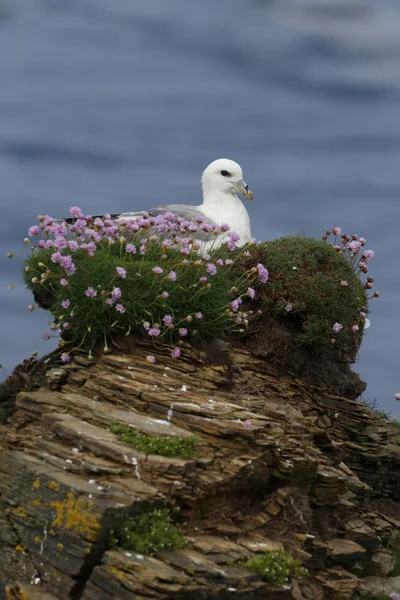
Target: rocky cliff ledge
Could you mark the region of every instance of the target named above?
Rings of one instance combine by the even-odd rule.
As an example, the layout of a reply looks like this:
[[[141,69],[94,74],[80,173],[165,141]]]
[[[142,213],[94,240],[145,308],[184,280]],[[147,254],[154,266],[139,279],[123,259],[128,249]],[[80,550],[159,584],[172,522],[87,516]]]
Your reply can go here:
[[[150,347],[143,342],[131,351],[106,354],[91,362],[79,355],[68,366],[49,368],[45,383],[31,391],[20,391],[10,421],[2,428],[0,462],[0,597],[10,599],[75,600],[194,599],[217,598],[318,600],[355,598],[364,594],[389,593],[399,585],[398,578],[389,577],[394,562],[387,548],[399,537],[400,457],[399,435],[395,428],[362,402],[334,394],[291,375],[279,376],[271,365],[240,348],[229,349],[218,362],[200,351],[186,351],[186,358],[178,361],[151,347],[157,363],[145,362]],[[179,507],[178,527],[187,539],[184,549],[147,556],[134,552],[109,550],[107,533],[144,504]],[[308,568],[309,577],[280,586],[267,584],[256,574],[235,564],[240,558],[284,546]],[[149,436],[196,436],[196,451],[191,459],[140,453],[109,430],[114,421],[131,425]]]

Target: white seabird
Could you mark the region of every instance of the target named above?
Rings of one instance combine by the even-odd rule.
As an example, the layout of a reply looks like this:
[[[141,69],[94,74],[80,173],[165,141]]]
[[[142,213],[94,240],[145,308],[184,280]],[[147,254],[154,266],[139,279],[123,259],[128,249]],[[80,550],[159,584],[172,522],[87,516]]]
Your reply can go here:
[[[157,206],[146,211],[112,214],[111,218],[118,223],[142,216],[145,212],[151,216],[155,216],[169,212],[176,214],[189,221],[195,221],[198,216],[204,217],[206,222],[212,225],[228,224],[231,232],[236,232],[240,237],[238,246],[246,245],[251,239],[250,218],[244,205],[237,195],[239,193],[249,200],[253,200],[253,194],[249,189],[243,178],[242,170],[239,164],[229,159],[222,158],[214,161],[204,170],[201,181],[203,193],[203,203],[197,206],[183,205],[167,205]],[[201,240],[209,239],[210,235],[202,231],[197,231],[195,237]],[[212,242],[214,249],[226,238],[226,234],[218,236],[217,240]]]

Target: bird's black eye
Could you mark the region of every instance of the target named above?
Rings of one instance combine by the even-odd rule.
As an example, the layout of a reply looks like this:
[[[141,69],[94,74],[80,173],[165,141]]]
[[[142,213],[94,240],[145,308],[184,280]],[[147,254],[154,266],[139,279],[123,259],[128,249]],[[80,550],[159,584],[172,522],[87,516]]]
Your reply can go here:
[[[222,170],[221,173],[221,175],[226,177],[231,175],[230,174],[227,170]]]

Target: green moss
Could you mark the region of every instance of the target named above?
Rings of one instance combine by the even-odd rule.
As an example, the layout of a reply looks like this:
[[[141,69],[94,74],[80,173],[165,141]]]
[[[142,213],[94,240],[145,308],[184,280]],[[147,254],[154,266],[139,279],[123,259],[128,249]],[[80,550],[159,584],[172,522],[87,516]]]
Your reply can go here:
[[[190,436],[186,438],[174,437],[157,437],[149,436],[128,425],[113,422],[110,427],[111,432],[117,435],[119,439],[123,442],[131,445],[140,451],[149,454],[155,454],[172,457],[178,457],[189,458],[193,456],[196,437]]]
[[[282,550],[266,552],[260,556],[254,556],[244,561],[240,561],[240,565],[258,574],[268,583],[282,585],[292,578],[300,578],[306,576],[308,572],[301,564],[299,560],[293,558],[292,553]]]
[[[270,271],[268,285],[257,290],[263,306],[264,314],[277,319],[293,332],[297,344],[313,352],[328,354],[335,354],[348,361],[354,359],[362,339],[364,324],[360,311],[367,313],[367,297],[364,285],[352,264],[329,244],[317,239],[299,236],[283,238],[258,246],[256,260],[266,265]],[[242,257],[238,262],[236,269],[243,269],[249,266],[249,259]],[[338,334],[332,330],[335,323],[342,324],[342,329]],[[360,329],[354,332],[350,329],[356,324]],[[292,305],[292,311],[285,310],[288,304]],[[349,284],[343,287],[340,281],[345,281]]]
[[[154,509],[124,521],[116,531],[112,532],[111,542],[111,546],[116,549],[131,550],[145,554],[152,554],[156,552],[177,550],[183,547],[185,543],[185,538],[173,524],[171,514],[168,509]]]

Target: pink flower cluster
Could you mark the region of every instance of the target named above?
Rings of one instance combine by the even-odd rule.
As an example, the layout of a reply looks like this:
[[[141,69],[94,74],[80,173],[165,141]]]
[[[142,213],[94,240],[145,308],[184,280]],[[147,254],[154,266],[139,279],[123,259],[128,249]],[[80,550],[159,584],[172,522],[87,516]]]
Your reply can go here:
[[[115,323],[126,323],[122,317],[129,309],[127,284],[131,282],[133,277],[139,277],[144,256],[157,249],[160,253],[155,265],[152,269],[154,276],[155,296],[165,309],[165,316],[158,315],[159,323],[140,322],[149,337],[160,338],[172,329],[181,340],[195,332],[201,321],[206,320],[201,311],[197,310],[179,319],[174,318],[174,310],[170,296],[175,285],[179,286],[182,271],[189,263],[199,268],[198,277],[192,286],[194,295],[207,293],[218,279],[219,270],[229,268],[234,262],[233,258],[225,258],[227,252],[236,252],[240,236],[234,232],[230,232],[227,224],[211,225],[199,216],[193,221],[188,221],[172,213],[167,213],[153,217],[145,213],[137,219],[115,222],[108,213],[102,218],[85,215],[79,207],[73,206],[70,210],[72,222],[57,221],[48,215],[39,215],[38,224],[29,228],[28,234],[37,241],[28,240],[32,248],[49,250],[49,263],[37,277],[31,278],[34,284],[43,284],[61,270],[64,276],[58,275],[58,283],[67,290],[70,298],[65,298],[60,302],[62,309],[69,312],[67,322],[63,313],[57,326],[65,330],[74,328],[74,317],[78,309],[73,292],[76,288],[70,283],[75,281],[77,266],[77,253],[84,253],[91,259],[98,250],[106,251],[115,244],[124,260],[123,266],[117,264],[111,284],[103,289],[98,281],[89,281],[81,294],[99,306],[99,302],[109,310],[115,311]],[[254,301],[256,293],[252,285],[257,280],[264,285],[268,280],[268,270],[260,263],[249,272],[245,289],[237,290],[229,305],[220,309],[228,315],[233,325],[247,325],[254,311],[240,311],[244,296]],[[214,254],[213,242],[222,233],[226,233],[225,242],[220,256]],[[163,265],[171,250],[177,252],[182,256],[168,268]],[[172,349],[171,356],[177,359],[182,352],[179,347]],[[65,352],[61,360],[68,361],[70,356]],[[201,243],[196,237],[196,233],[201,234]],[[247,248],[242,252],[246,255],[250,254]],[[71,298],[75,306],[72,311]],[[157,290],[157,284],[163,287]],[[148,360],[153,358],[150,354]]]
[[[343,233],[340,227],[335,227],[331,230],[327,230],[321,238],[326,242],[331,234],[335,236],[335,241],[330,243],[333,248],[338,252],[342,253],[352,268],[356,275],[367,274],[369,270],[369,262],[374,258],[375,254],[373,250],[368,249],[364,249],[366,243],[366,239],[355,234],[349,236]],[[364,285],[365,290],[371,290],[373,286],[374,278],[368,275]],[[368,327],[368,320],[365,312],[361,309],[359,323],[364,321],[364,328]],[[338,323],[334,323],[333,327],[334,333],[339,333],[343,326]],[[357,333],[361,326],[356,322],[350,329],[352,333]],[[349,284],[346,280],[340,280],[339,285],[343,288],[348,288]],[[376,291],[369,294],[368,299],[377,298],[381,295]],[[340,245],[337,242],[337,237],[341,237]],[[333,337],[330,342],[334,343],[336,341]]]

